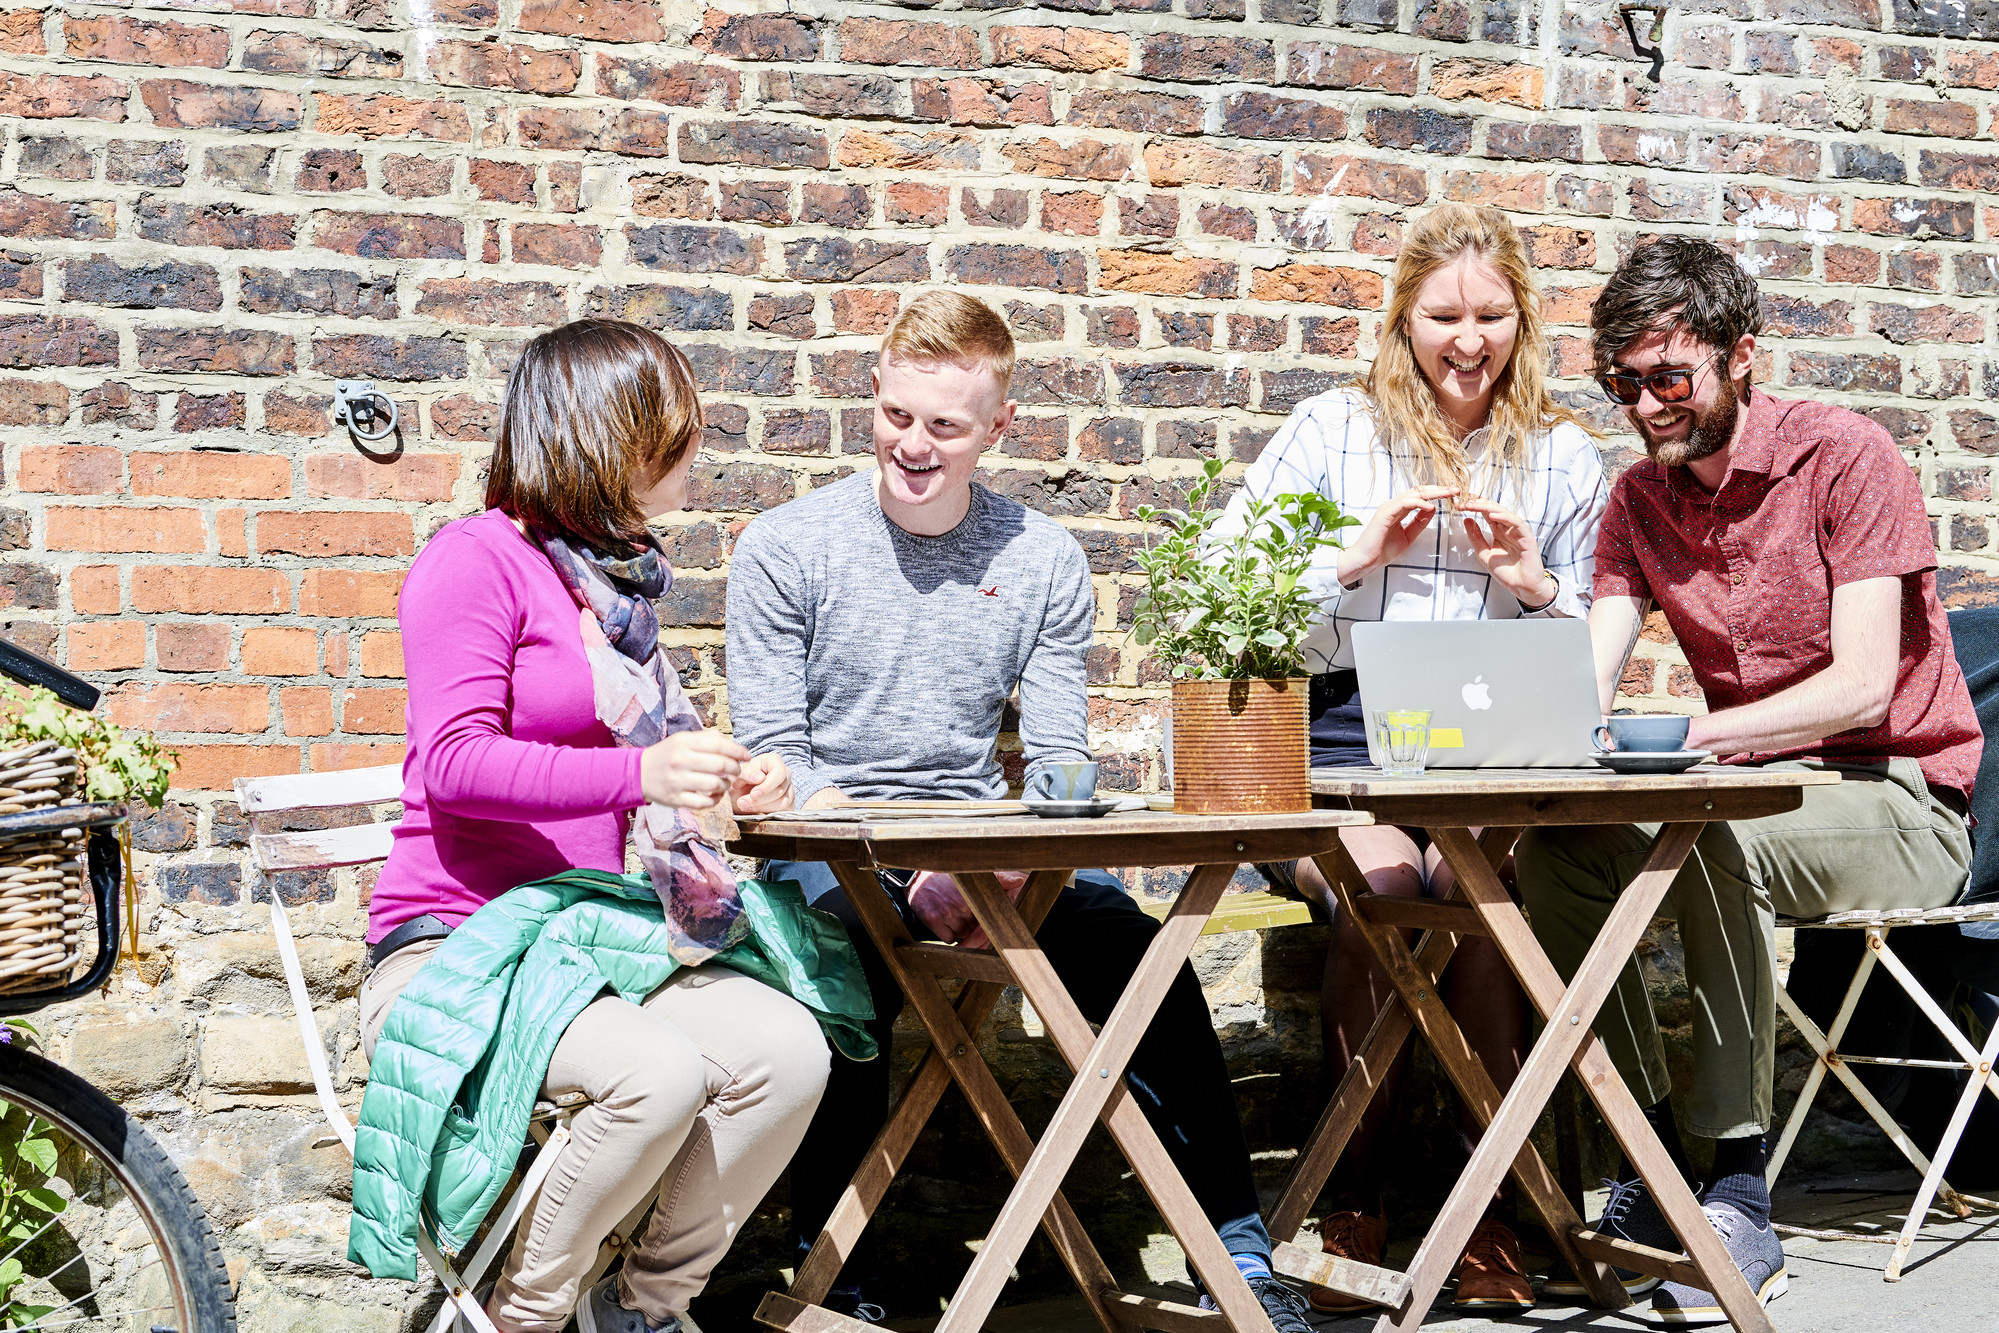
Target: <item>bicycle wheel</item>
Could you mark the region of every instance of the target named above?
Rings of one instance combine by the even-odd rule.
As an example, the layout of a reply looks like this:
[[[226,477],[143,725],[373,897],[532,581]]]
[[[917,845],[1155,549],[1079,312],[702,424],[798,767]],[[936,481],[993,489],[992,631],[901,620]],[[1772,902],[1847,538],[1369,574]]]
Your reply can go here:
[[[0,1241],[0,1270],[18,1258],[24,1271],[0,1303],[0,1328],[41,1330],[49,1333],[235,1333],[234,1302],[216,1239],[197,1200],[178,1169],[148,1133],[109,1098],[75,1074],[34,1054],[0,1045],[0,1097],[16,1108],[4,1123],[17,1136],[31,1114],[49,1127],[33,1137],[53,1145],[53,1171],[45,1185],[63,1204],[55,1214],[34,1213],[34,1235]],[[14,1162],[18,1136],[0,1160]],[[50,1151],[38,1148],[34,1155],[49,1164]]]

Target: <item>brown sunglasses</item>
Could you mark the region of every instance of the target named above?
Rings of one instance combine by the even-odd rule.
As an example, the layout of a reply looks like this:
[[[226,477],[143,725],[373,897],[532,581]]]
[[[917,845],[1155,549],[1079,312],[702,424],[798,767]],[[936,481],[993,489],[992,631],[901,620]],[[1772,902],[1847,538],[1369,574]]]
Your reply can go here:
[[[1600,377],[1598,381],[1604,392],[1614,403],[1624,406],[1634,406],[1648,388],[1660,403],[1682,402],[1692,397],[1696,380],[1713,362],[1691,369],[1669,369],[1642,376],[1628,373],[1613,372]]]

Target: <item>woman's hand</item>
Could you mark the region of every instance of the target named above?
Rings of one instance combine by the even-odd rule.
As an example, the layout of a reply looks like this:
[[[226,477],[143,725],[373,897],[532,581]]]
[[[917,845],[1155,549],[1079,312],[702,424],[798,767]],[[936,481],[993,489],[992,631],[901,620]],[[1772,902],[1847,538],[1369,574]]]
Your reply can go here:
[[[1559,587],[1552,574],[1543,565],[1535,536],[1523,517],[1494,502],[1473,496],[1459,502],[1464,516],[1464,531],[1473,551],[1487,571],[1519,601],[1523,608],[1544,609],[1558,593]]]
[[[716,805],[740,775],[744,764],[752,761],[751,753],[728,736],[716,731],[704,729],[677,733],[643,750],[641,776],[643,796],[652,804],[700,810]],[[788,788],[788,770],[784,776]]]
[[[1341,550],[1337,565],[1338,579],[1344,585],[1351,585],[1367,574],[1399,557],[1427,528],[1438,510],[1438,502],[1457,495],[1455,488],[1443,486],[1421,486],[1406,490],[1376,509],[1359,533]]]
[[[989,948],[989,940],[954,878],[944,872],[922,872],[912,880],[908,892],[911,908],[937,941],[971,948]],[[1010,899],[1016,902],[1029,877],[1025,872],[1000,871],[995,876]]]
[[[733,811],[738,814],[764,814],[789,811],[794,803],[791,772],[787,764],[775,754],[764,754],[750,759],[732,782],[730,792]]]

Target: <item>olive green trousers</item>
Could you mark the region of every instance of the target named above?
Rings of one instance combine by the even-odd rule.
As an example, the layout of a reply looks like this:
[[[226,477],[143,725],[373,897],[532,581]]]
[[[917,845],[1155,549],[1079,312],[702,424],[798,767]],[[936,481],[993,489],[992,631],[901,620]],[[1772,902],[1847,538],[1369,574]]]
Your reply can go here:
[[[1915,759],[1899,758],[1882,765],[1856,766],[1808,760],[1773,763],[1771,769],[1815,768],[1841,772],[1839,785],[1805,788],[1800,808],[1764,818],[1707,825],[1658,911],[1678,923],[1691,999],[1692,1084],[1684,1114],[1692,1133],[1715,1139],[1762,1133],[1771,1123],[1775,1048],[1774,956],[1776,916],[1808,918],[1847,910],[1936,907],[1953,903],[1966,883],[1972,851],[1966,821],[1928,790]],[[1625,886],[1638,874],[1660,824],[1531,828],[1515,848],[1519,888],[1537,937],[1564,979],[1573,977]],[[1665,1055],[1644,977],[1634,956],[1593,1025],[1640,1105],[1652,1106],[1671,1092]]]

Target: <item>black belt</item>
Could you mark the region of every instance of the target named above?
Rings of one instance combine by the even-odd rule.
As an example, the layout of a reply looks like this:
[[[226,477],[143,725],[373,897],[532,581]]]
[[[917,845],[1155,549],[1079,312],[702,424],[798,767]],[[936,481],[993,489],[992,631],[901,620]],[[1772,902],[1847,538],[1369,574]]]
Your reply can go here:
[[[426,914],[406,922],[395,928],[369,949],[370,967],[378,967],[392,954],[409,945],[422,941],[445,938],[455,928],[434,916]]]

